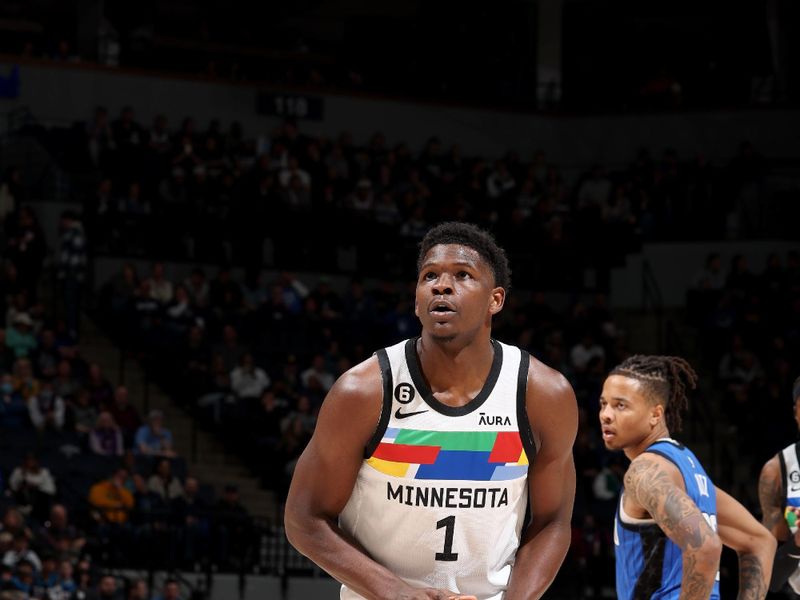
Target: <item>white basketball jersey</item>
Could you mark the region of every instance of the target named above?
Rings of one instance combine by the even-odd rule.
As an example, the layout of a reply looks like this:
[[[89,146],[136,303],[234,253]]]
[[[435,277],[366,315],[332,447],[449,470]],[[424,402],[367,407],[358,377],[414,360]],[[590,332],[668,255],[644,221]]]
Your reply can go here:
[[[349,501],[339,518],[340,526],[364,547],[368,555],[412,586],[440,588],[485,599],[500,599],[507,587],[519,542],[528,500],[527,475],[535,450],[525,407],[529,354],[493,340],[494,362],[481,392],[464,407],[451,407],[436,400],[425,381],[418,362],[415,338],[377,352],[384,384],[383,406],[379,426],[368,448]],[[344,585],[340,594],[343,599],[362,598]]]
[[[782,475],[784,494],[784,517],[792,534],[796,532],[800,523],[800,461],[798,457],[798,450],[800,446],[800,441],[785,448],[778,454]],[[800,560],[797,567],[788,579],[789,584],[796,594],[800,594]]]

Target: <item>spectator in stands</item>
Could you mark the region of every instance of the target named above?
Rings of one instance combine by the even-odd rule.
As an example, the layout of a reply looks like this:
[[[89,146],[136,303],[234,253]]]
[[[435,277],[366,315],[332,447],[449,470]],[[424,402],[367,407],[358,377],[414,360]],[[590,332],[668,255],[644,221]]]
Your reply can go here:
[[[224,325],[222,332],[222,341],[213,347],[214,354],[221,356],[224,369],[226,374],[230,374],[237,365],[240,358],[246,350],[240,342],[237,330],[231,325]]]
[[[271,385],[270,378],[263,369],[255,365],[253,355],[247,352],[242,355],[240,364],[230,373],[231,389],[240,400],[254,400],[259,398],[265,389]]]
[[[23,533],[19,533],[14,536],[11,549],[6,552],[2,560],[3,564],[12,567],[18,567],[20,563],[24,561],[30,563],[36,572],[41,571],[42,564],[40,559],[36,552],[30,548],[30,541],[28,536]]]
[[[696,289],[701,290],[721,290],[725,284],[725,277],[722,268],[721,256],[717,253],[712,253],[707,256],[705,265],[701,272],[696,275],[693,284]]]
[[[209,285],[203,270],[199,268],[194,268],[191,272],[190,276],[185,280],[184,285],[194,308],[199,310],[203,310],[208,306],[209,300]]]
[[[108,479],[96,483],[91,486],[88,497],[89,502],[95,510],[93,516],[100,525],[101,530],[109,531],[128,522],[130,517],[130,513],[134,506],[134,499],[131,493],[125,486],[125,482],[128,476],[128,469],[120,465]]]
[[[151,600],[146,579],[136,579],[130,586],[127,598],[127,600]]]
[[[587,329],[582,336],[579,342],[574,345],[570,351],[570,359],[572,368],[577,372],[583,372],[587,367],[590,361],[595,357],[605,359],[605,350],[600,344],[596,343],[594,334]]]
[[[68,360],[61,360],[58,365],[56,378],[53,381],[53,386],[56,394],[67,400],[72,400],[80,387],[79,381],[73,374],[72,363]]]
[[[90,392],[84,388],[79,389],[74,402],[69,404],[72,422],[75,431],[78,435],[81,443],[88,443],[88,438],[90,433],[96,425],[98,415],[97,410],[90,402]]]
[[[38,346],[32,360],[34,371],[39,377],[50,379],[56,377],[58,364],[61,359],[61,354],[56,344],[55,332],[51,329],[45,329],[40,332]]]
[[[180,284],[175,287],[175,291],[173,299],[166,307],[164,313],[164,324],[166,331],[171,337],[171,339],[181,339],[186,333],[191,326],[198,322],[202,323],[202,320],[192,307],[186,290],[184,286]]]
[[[39,530],[38,535],[39,544],[54,556],[62,560],[77,560],[86,543],[86,538],[77,528],[70,523],[67,508],[61,504],[55,504],[51,507],[49,518]]]
[[[200,493],[199,481],[193,477],[186,477],[183,496],[175,498],[173,502],[173,508],[178,526],[177,531],[183,538],[183,550],[182,559],[185,565],[193,566],[199,558],[207,556],[210,531],[210,507],[205,498]]]
[[[183,600],[180,591],[180,586],[177,580],[170,578],[165,581],[161,595],[155,598],[154,600]]]
[[[0,379],[0,428],[7,429],[19,429],[30,425],[30,420],[27,402],[20,392],[15,387],[15,381],[12,375],[4,373]]]
[[[134,448],[134,438],[141,425],[141,420],[138,412],[130,403],[128,389],[124,386],[120,385],[115,390],[113,404],[107,408],[115,422],[120,428],[123,434],[123,438],[126,448]]]
[[[78,586],[74,578],[74,568],[72,560],[65,559],[60,561],[59,565],[58,578],[55,588],[56,592],[51,595],[57,598],[73,598]]]
[[[153,473],[148,480],[147,484],[148,490],[159,496],[163,501],[165,505],[171,505],[175,500],[184,498],[184,490],[180,480],[172,475],[171,466],[171,462],[167,459],[160,459],[157,462]]]
[[[42,567],[40,571],[36,574],[34,586],[34,595],[38,597],[51,598],[50,591],[58,585],[58,564],[54,555],[49,552],[44,552],[41,556]]]
[[[27,404],[28,399],[39,393],[40,384],[34,375],[31,366],[31,362],[26,358],[18,358],[14,364],[14,391],[19,394]]]
[[[17,562],[13,572],[14,574],[11,581],[12,585],[11,589],[15,590],[22,593],[21,599],[26,600],[30,597],[33,597],[36,577],[37,565],[29,558],[23,558]]]
[[[214,541],[212,545],[216,551],[216,563],[221,568],[234,568],[241,567],[248,558],[252,539],[252,528],[251,517],[240,501],[238,488],[234,485],[225,485],[223,495],[215,506],[213,523],[214,527],[213,537]]]
[[[117,581],[115,577],[111,575],[103,575],[100,579],[93,594],[88,596],[86,600],[124,600],[122,594],[121,590],[118,589]]]
[[[94,166],[99,169],[104,170],[108,168],[108,152],[115,148],[115,144],[108,117],[108,112],[105,107],[97,106],[94,112],[92,120],[88,125],[86,131],[87,145],[88,153]]]
[[[281,425],[288,412],[288,404],[286,400],[277,396],[274,389],[267,389],[262,393],[260,405],[257,410],[250,414],[245,424],[255,440],[257,450],[256,455],[261,456],[270,455],[277,446],[281,438]]]
[[[6,331],[6,345],[13,353],[16,358],[32,357],[38,345],[33,329],[34,322],[27,313],[18,313],[14,318],[10,326]]]
[[[68,210],[61,213],[59,251],[57,261],[57,277],[60,283],[61,296],[69,334],[74,340],[78,338],[82,288],[85,277],[87,261],[87,243],[82,223],[78,215],[74,211]]]
[[[756,283],[756,278],[749,269],[747,262],[747,258],[741,254],[736,254],[731,261],[731,269],[727,276],[725,284],[725,288],[732,292],[733,296],[736,300],[741,302],[749,293],[755,289]]]
[[[326,367],[324,354],[317,354],[313,357],[311,366],[303,371],[300,375],[300,379],[304,388],[317,393],[321,390],[323,396],[330,390],[335,380],[334,376]]]
[[[22,464],[14,469],[9,479],[9,485],[16,503],[21,510],[26,511],[36,518],[45,519],[49,513],[50,507],[56,492],[56,486],[54,478],[48,469],[41,466],[35,454],[28,452],[25,457]]]
[[[89,395],[89,403],[94,407],[101,407],[106,409],[113,404],[114,392],[112,385],[103,373],[101,367],[96,363],[92,363],[89,368],[88,377],[84,385]]]
[[[113,316],[119,318],[125,315],[131,308],[135,298],[136,293],[139,287],[139,281],[136,269],[134,265],[130,263],[124,263],[118,272],[108,281],[104,287],[104,293],[108,298],[108,302],[109,308]]]
[[[99,414],[95,425],[89,434],[88,438],[89,442],[89,448],[96,454],[102,456],[122,456],[124,452],[124,443],[121,429],[117,426],[111,414],[106,411],[104,411]]]
[[[231,389],[230,373],[226,368],[223,355],[216,353],[212,355],[209,373],[208,384],[204,394],[197,399],[197,405],[204,411],[209,411],[214,423],[219,423],[221,418],[223,403],[229,403],[233,401]]]
[[[37,218],[36,214],[30,206],[22,206],[17,213],[17,221],[9,232],[6,255],[13,263],[17,270],[19,284],[30,300],[37,298],[38,285],[46,251],[44,235]]]
[[[64,426],[66,410],[66,404],[61,395],[57,394],[52,381],[44,380],[41,384],[38,394],[29,398],[28,402],[29,416],[31,422],[37,430],[41,433],[45,431],[61,431]]]
[[[237,318],[242,307],[243,303],[243,296],[241,288],[237,282],[233,279],[230,270],[226,266],[220,269],[216,278],[210,285],[209,300],[209,305],[211,309],[220,320],[224,321]],[[230,367],[232,369],[235,362],[238,358],[238,353]],[[227,344],[227,336],[224,331],[223,337]]]
[[[22,533],[30,537],[32,534],[25,521],[25,517],[18,508],[12,506],[5,511],[0,526],[0,532],[1,532],[10,536],[8,540],[9,544],[13,539],[13,537],[19,533]]]
[[[164,427],[163,422],[164,419],[163,414],[160,410],[155,409],[150,411],[147,424],[141,426],[136,433],[134,444],[134,451],[141,455],[154,456],[174,457],[176,454],[172,447],[173,439],[170,430]]]
[[[160,305],[165,306],[173,299],[173,287],[171,282],[164,276],[164,265],[160,262],[154,262],[151,268],[151,275],[147,280],[149,283],[149,297],[159,302]]]
[[[21,595],[23,591],[16,588],[14,580],[14,570],[10,567],[0,562],[0,592],[3,599],[15,600],[13,595],[14,591],[19,591]],[[2,550],[2,554],[5,554],[5,550]]]

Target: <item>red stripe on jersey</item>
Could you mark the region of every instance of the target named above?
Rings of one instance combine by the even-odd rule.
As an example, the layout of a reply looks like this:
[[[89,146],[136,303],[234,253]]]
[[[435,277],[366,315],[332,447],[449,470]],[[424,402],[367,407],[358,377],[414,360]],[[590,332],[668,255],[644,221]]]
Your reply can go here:
[[[497,437],[489,458],[489,463],[502,463],[517,462],[521,456],[522,450],[522,445],[520,436],[518,432],[498,432]]]
[[[379,459],[388,461],[397,462],[423,464],[434,464],[441,448],[437,446],[420,446],[397,444],[380,443],[376,449],[372,456]]]

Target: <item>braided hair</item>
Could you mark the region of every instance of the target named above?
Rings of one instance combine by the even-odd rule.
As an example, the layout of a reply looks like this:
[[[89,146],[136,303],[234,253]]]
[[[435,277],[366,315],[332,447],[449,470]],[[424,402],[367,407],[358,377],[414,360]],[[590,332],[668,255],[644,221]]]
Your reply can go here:
[[[614,368],[610,373],[632,378],[641,382],[648,393],[664,403],[665,419],[667,427],[670,432],[680,432],[682,424],[681,414],[688,408],[688,392],[695,389],[697,385],[697,374],[685,359],[673,356],[649,355],[633,355]]]

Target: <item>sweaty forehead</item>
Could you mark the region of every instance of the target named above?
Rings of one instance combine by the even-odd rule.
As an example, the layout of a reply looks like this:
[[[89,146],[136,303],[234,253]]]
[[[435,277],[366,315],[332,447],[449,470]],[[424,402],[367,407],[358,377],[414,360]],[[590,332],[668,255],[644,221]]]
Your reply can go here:
[[[477,251],[470,247],[459,244],[438,244],[430,249],[423,258],[422,265],[437,263],[459,263],[470,264],[476,267],[488,267],[487,263]]]

